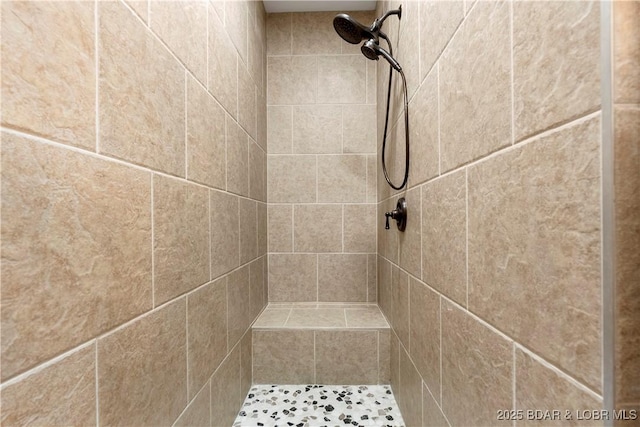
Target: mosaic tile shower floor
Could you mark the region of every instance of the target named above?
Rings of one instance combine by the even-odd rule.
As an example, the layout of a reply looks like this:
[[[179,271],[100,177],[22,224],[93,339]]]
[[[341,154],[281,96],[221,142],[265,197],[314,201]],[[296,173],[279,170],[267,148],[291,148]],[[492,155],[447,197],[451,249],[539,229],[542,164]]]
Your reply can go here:
[[[374,426],[379,427],[388,426],[399,427],[404,425],[399,409],[389,386],[373,385],[326,386],[322,385],[255,385],[251,389],[233,425],[235,427],[293,427]]]

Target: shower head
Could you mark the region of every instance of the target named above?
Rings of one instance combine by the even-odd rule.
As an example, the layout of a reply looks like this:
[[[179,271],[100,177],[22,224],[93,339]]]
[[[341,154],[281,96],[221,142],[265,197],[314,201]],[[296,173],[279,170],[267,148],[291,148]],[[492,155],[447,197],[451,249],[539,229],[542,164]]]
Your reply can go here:
[[[383,56],[396,71],[401,72],[402,69],[398,62],[387,51],[380,47],[376,40],[371,39],[362,44],[361,50],[365,57],[371,60],[378,60],[379,56]]]
[[[346,42],[353,44],[358,44],[363,40],[373,38],[377,40],[378,36],[377,34],[371,31],[371,29],[365,26],[346,14],[342,13],[335,16],[333,24],[336,31]]]

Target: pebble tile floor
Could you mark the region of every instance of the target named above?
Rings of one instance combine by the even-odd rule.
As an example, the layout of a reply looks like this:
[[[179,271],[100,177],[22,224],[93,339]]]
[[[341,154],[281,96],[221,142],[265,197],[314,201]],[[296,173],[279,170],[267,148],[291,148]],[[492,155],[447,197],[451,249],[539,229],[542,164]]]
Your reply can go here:
[[[399,409],[389,386],[379,385],[360,385],[338,386],[314,385],[255,385],[251,389],[233,425],[235,427],[293,427],[374,426],[379,427],[388,426],[399,427],[404,425]]]

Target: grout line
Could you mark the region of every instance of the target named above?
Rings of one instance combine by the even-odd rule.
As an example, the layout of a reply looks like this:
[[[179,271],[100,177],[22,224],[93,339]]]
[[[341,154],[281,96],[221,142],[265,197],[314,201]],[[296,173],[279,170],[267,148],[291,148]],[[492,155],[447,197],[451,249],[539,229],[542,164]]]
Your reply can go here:
[[[515,97],[514,76],[515,72],[514,65],[514,46],[513,25],[514,27],[513,19],[514,21],[513,0],[509,4],[509,10],[510,40],[510,62],[511,92],[511,141],[512,145],[515,144]],[[514,425],[515,423],[515,417],[514,419]]]
[[[231,350],[229,347],[229,332],[230,326],[229,317],[229,281],[227,277],[225,280],[225,290],[226,318],[226,346],[227,356],[226,354],[227,358],[231,352]],[[224,359],[222,363],[221,361],[220,366],[224,363]]]
[[[155,245],[155,225],[154,206],[155,202],[154,197],[154,187],[155,175],[151,174],[150,198],[151,206],[151,270],[152,304],[152,308],[155,309],[156,308],[155,297],[155,255],[154,251]]]
[[[294,234],[295,226],[295,208],[294,204],[290,204],[291,224],[291,254],[295,254],[295,232]]]
[[[96,407],[96,426],[100,426],[100,406],[99,401],[100,403],[99,396],[99,372],[98,345],[98,341],[99,340],[95,339],[95,385]]]
[[[466,285],[466,307],[469,308],[469,185],[468,174],[469,168],[465,168],[465,208],[466,212],[465,225],[465,230],[466,236],[465,242],[466,246],[465,253]]]
[[[184,160],[185,164],[184,175],[186,180],[189,180],[188,173],[188,80],[189,76],[185,68],[184,81],[184,134]]]
[[[205,22],[206,26],[205,35],[206,38],[205,43],[206,48],[205,57],[206,57],[205,61],[205,70],[206,76],[205,74],[206,79],[205,84],[207,91],[210,89],[209,84],[209,48],[210,50],[209,41],[210,36],[209,33],[209,17],[210,9],[212,6],[209,1],[207,1],[205,11]],[[214,10],[212,13],[216,13]]]
[[[319,255],[320,254],[316,253],[316,301],[319,301]]]
[[[345,227],[344,228],[345,220],[345,207],[344,203],[341,207],[341,253],[345,253],[345,235],[344,231]]]
[[[186,387],[187,391],[186,400],[187,400],[186,404],[189,405],[190,387],[191,385],[189,379],[189,368],[190,370],[189,361],[189,338],[188,315],[188,304],[189,298],[185,296],[185,337],[186,359]]]
[[[516,403],[516,345],[514,341],[512,344],[512,410],[515,412],[517,408]],[[516,427],[516,418],[518,417],[513,417],[513,427]]]
[[[436,93],[437,101],[437,120],[438,126],[437,124],[438,138],[438,175],[442,175],[442,165],[441,167],[442,159],[441,136],[441,114],[440,79],[440,66],[438,61],[435,66],[436,66],[437,94]]]
[[[213,257],[211,239],[212,241],[212,227],[211,218],[212,214],[211,199],[211,191],[208,191],[208,214],[209,236],[208,242],[209,250],[209,281],[213,280],[213,276],[212,255]]]
[[[94,48],[95,70],[95,141],[96,153],[100,153],[100,136],[99,132],[100,128],[99,105],[99,82],[100,78],[99,55],[99,21],[98,0],[94,0]]]
[[[443,345],[442,340],[442,295],[439,299],[439,348],[440,380],[439,388],[440,394],[439,398],[440,402],[440,407],[444,406],[443,405],[442,388],[443,390],[443,372],[442,365],[443,367],[442,359],[443,361],[442,352]]]

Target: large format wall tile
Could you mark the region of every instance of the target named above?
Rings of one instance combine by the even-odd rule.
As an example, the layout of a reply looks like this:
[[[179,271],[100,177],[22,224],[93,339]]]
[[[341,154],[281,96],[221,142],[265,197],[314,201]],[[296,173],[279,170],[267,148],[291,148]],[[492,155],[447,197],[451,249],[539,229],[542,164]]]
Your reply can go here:
[[[2,332],[2,377],[6,379],[122,323],[151,308],[151,174],[60,148],[3,133],[2,138]]]
[[[420,59],[421,81],[428,74],[462,21],[464,14],[463,8],[464,3],[462,0],[446,1],[434,0],[436,1],[420,1]]]
[[[223,109],[207,92],[202,86],[189,76],[187,86],[187,179],[224,190],[226,189],[226,150],[225,119],[226,115]]]
[[[376,151],[376,105],[359,105],[357,106],[342,106],[343,121],[342,125],[343,137],[343,153],[367,153],[374,154]],[[366,88],[369,88],[369,83]]]
[[[268,15],[267,24],[267,55],[291,55],[292,39],[292,13],[273,13]]]
[[[544,137],[479,164],[469,169],[469,242],[469,308],[482,317],[529,348],[596,389],[600,390],[600,309],[600,165],[599,154],[600,120],[596,117]]]
[[[410,354],[418,371],[426,384],[439,401],[440,393],[440,300],[438,295],[416,279],[410,277],[410,305],[409,309],[410,319]]]
[[[614,16],[614,77],[614,99],[616,103],[640,104],[640,77],[638,71],[640,67],[640,3],[636,1],[618,1],[612,3]]]
[[[258,384],[276,383],[281,384],[311,384],[315,382],[314,367],[314,331],[307,330],[267,331],[253,330],[253,372],[254,382]]]
[[[251,140],[250,139],[249,146],[249,197],[256,200],[266,202],[266,186],[267,182],[266,171],[266,155],[262,148],[258,144]]]
[[[99,60],[100,64],[99,93],[100,151],[119,158],[176,175],[184,176],[185,170],[185,72],[161,43],[155,39],[125,6],[116,2],[99,2]]]
[[[210,276],[209,201],[208,189],[184,182],[176,179],[155,175],[153,181],[154,260],[154,299],[156,306],[209,281]]]
[[[285,57],[268,57],[267,72],[268,79],[267,84],[267,105],[312,104],[316,103],[318,87],[318,73],[317,58],[314,56],[287,56]]]
[[[151,27],[173,52],[195,76],[203,84],[207,84],[207,3],[200,1],[183,1],[179,2],[163,1],[149,1],[149,7]]]
[[[227,278],[225,277],[209,284],[187,296],[188,359],[189,398],[193,397],[208,380],[211,375],[220,364],[227,354]]]
[[[640,355],[637,350],[640,346],[640,271],[640,194],[640,121],[640,107],[616,107],[615,112],[615,159],[616,237],[616,298],[617,330],[616,343],[617,365],[616,374],[617,378],[616,393],[619,402],[640,402]]]
[[[400,346],[399,367],[399,381],[400,385],[398,395],[398,403],[402,412],[403,418],[407,426],[417,426],[421,425],[422,415],[422,383],[421,378],[404,347]]]
[[[316,160],[314,156],[287,156],[267,155],[267,169],[268,179],[267,183],[268,201],[271,203],[297,203],[316,202],[317,182],[316,175]]]
[[[323,204],[312,204],[308,205],[298,205],[294,206],[294,252],[341,252],[343,236],[342,233],[342,206],[333,204],[321,205]]]
[[[447,171],[492,152],[511,143],[511,63],[509,6],[508,2],[483,2],[476,4],[442,56],[440,65],[441,161],[442,171]],[[491,46],[492,55],[487,54],[487,46]]]
[[[180,414],[187,403],[186,316],[186,305],[184,299],[180,299],[99,340],[98,345],[99,408],[101,424],[108,425],[122,424],[159,426],[170,425]]]
[[[466,180],[465,171],[463,170],[428,183],[422,187],[422,253],[423,281],[452,299],[463,305],[467,304],[467,280],[466,261],[467,257],[466,208]]]
[[[339,55],[337,56],[318,56],[317,75],[319,91],[317,97],[318,103],[329,104],[366,104],[366,61],[368,60],[361,55]]]
[[[255,319],[265,306],[267,302],[264,297],[265,279],[265,267],[266,257],[262,257],[261,259],[256,260],[250,264],[250,306],[251,320]]]
[[[227,191],[247,197],[249,193],[249,137],[239,124],[228,115],[226,117],[226,150],[227,161],[226,165],[227,185]]]
[[[238,410],[242,405],[244,397],[241,390],[241,355],[240,348],[238,345],[228,356],[221,365],[211,379],[211,413],[212,421],[215,420],[215,425],[224,426],[232,425],[237,415]]]
[[[94,41],[94,4],[90,2],[69,2],[59,3],[8,1],[2,3],[2,66],[2,125],[49,138],[60,142],[93,150],[95,146],[95,95],[96,85]]]
[[[315,331],[315,358],[316,384],[378,384],[378,331]],[[336,355],[340,355],[338,364],[336,360]]]
[[[346,302],[366,302],[367,298],[367,254],[318,254],[318,301]]]
[[[257,106],[256,89],[253,81],[246,67],[242,63],[238,63],[238,121],[248,134],[255,139],[257,138]]]
[[[392,266],[392,317],[392,325],[403,345],[409,349],[409,330],[410,326],[409,309],[410,292],[409,285],[409,277],[407,273],[396,266]]]
[[[276,205],[270,204],[268,207],[268,252],[293,252],[293,205]]]
[[[438,95],[438,79],[437,68],[426,77],[411,102],[409,118],[411,167],[409,177],[409,187],[423,182],[439,174],[439,160],[440,154],[439,150]],[[451,3],[446,1],[436,1],[438,5]]]
[[[344,252],[376,253],[376,204],[344,204],[343,210]]]
[[[562,416],[565,416],[567,410],[575,416],[578,411],[590,411],[602,407],[602,399],[598,398],[594,393],[586,391],[562,374],[548,368],[525,352],[516,347],[515,356],[516,369],[515,376],[516,410],[528,410],[562,408]],[[566,425],[584,426],[591,425],[602,425],[601,421],[591,421],[574,419],[572,423],[567,421]],[[519,421],[517,425],[539,425],[540,421],[532,420],[528,423],[526,419],[523,423]]]
[[[421,255],[421,188],[415,187],[405,193],[405,198],[407,205],[407,217],[406,230],[398,234],[399,244],[399,265],[409,273],[421,278],[422,269],[421,264],[422,260]],[[397,223],[391,219],[391,224],[397,228]]]
[[[293,107],[289,106],[268,106],[267,111],[268,116],[267,123],[267,129],[268,147],[267,152],[270,154],[292,154],[293,120]]]
[[[269,288],[269,301],[274,302],[292,302],[317,301],[317,255],[313,254],[269,254],[268,278]]]
[[[253,350],[252,346],[253,344],[252,331],[248,330],[241,339],[240,348],[241,370],[240,376],[241,392],[241,396],[244,398],[248,393],[253,382],[252,373],[253,365],[252,354]]]
[[[295,13],[291,15],[292,23],[292,44],[291,46],[293,55],[307,55],[340,54],[342,45],[344,42],[336,33],[333,27],[332,22],[335,12],[310,12],[308,13]]]
[[[174,424],[175,427],[180,427],[207,426],[211,425],[211,409],[210,384],[207,382],[193,399],[185,410],[176,421]]]
[[[237,50],[240,57],[245,64],[247,63],[248,49],[248,18],[247,1],[225,1],[224,5],[225,19],[225,28]]]
[[[29,425],[72,425],[91,426],[96,424],[95,344],[79,350],[59,361],[31,375],[19,382],[3,387],[2,392],[2,414],[0,419],[5,426]]]
[[[443,299],[442,309],[442,409],[452,425],[468,426],[483,425],[497,425],[502,424],[496,419],[497,410],[512,408],[512,344],[474,319],[466,312]]]
[[[257,202],[247,199],[240,198],[239,201],[240,238],[240,260],[241,264],[247,263],[257,257]]]
[[[233,272],[228,276],[227,285],[228,328],[228,345],[230,349],[241,339],[253,319],[251,316],[250,297],[250,266],[246,265],[241,268]]]
[[[515,141],[598,109],[600,101],[600,30],[599,2],[571,1],[540,2],[530,1],[513,3],[513,31],[514,101]]]
[[[215,12],[213,7],[209,7],[208,16],[208,88],[216,98],[233,117],[237,118],[238,86],[237,53],[217,13]]]
[[[313,105],[311,106],[297,106],[293,107],[292,121],[293,125],[292,134],[294,154],[305,154],[328,153],[338,154],[342,153],[342,107],[338,105]]]
[[[392,297],[391,288],[392,272],[391,263],[379,255],[378,254],[377,265],[377,295],[378,297],[377,301],[380,309],[384,314],[389,323],[392,324]]]
[[[366,170],[367,166],[366,161],[366,156],[358,155],[325,155],[323,156],[318,156],[318,201],[328,203],[349,203],[366,202]]]
[[[240,231],[239,218],[239,198],[226,193],[210,190],[211,237],[211,277],[215,278],[239,266],[240,264],[240,240],[239,235]]]

